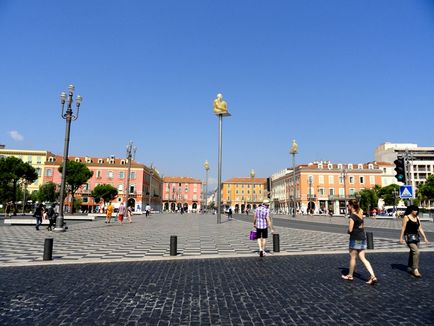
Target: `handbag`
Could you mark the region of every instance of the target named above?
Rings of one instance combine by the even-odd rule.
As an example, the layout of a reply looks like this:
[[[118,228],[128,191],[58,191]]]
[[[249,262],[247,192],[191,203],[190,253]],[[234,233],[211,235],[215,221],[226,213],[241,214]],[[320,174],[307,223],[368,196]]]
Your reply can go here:
[[[417,243],[416,244],[420,242],[420,238],[419,234],[407,234],[406,239],[407,244],[413,243]]]
[[[250,234],[249,239],[251,240],[255,240],[257,239],[257,235],[256,230],[252,230],[251,232],[250,230]]]

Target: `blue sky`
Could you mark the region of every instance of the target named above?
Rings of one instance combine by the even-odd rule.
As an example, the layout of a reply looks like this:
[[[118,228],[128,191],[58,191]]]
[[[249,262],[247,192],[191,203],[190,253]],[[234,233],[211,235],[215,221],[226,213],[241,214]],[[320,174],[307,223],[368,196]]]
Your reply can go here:
[[[84,96],[79,119],[72,124],[70,155],[125,156],[125,147],[131,139],[137,147],[137,160],[146,164],[153,162],[162,174],[203,177],[203,161],[210,160],[210,178],[217,178],[217,119],[212,113],[212,102],[218,92],[222,92],[232,114],[223,124],[223,179],[238,176],[247,176],[253,167],[259,177],[265,177],[290,165],[289,147],[294,137],[299,143],[298,163],[307,163],[316,160],[330,160],[334,162],[365,162],[372,160],[375,147],[384,142],[410,142],[425,146],[434,146],[434,2],[426,0],[308,1],[214,1],[210,0],[114,1],[14,1],[0,0],[0,39],[1,43],[0,78],[0,143],[15,149],[47,149],[59,154],[63,153],[65,121],[60,118],[59,94],[72,82],[76,87],[76,93]]]

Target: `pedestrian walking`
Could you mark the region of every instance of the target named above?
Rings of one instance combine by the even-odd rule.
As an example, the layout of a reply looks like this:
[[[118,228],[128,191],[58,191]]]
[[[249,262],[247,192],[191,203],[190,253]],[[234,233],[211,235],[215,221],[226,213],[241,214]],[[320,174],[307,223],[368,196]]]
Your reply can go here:
[[[43,207],[42,203],[38,203],[40,204],[37,204],[33,215],[36,219],[36,230],[39,230],[39,227],[42,223],[42,217],[44,212],[43,211]]]
[[[231,220],[232,218],[232,210],[233,209],[229,208],[228,213],[228,220]]]
[[[259,254],[261,258],[265,255],[266,247],[266,243],[268,236],[268,228],[270,228],[271,232],[274,233],[272,226],[271,220],[269,214],[269,200],[265,199],[262,204],[256,210],[254,217],[253,225],[256,230],[256,235],[258,243],[259,249]]]
[[[147,218],[150,214],[151,211],[151,207],[148,203],[145,208],[145,215]],[[183,212],[181,207],[181,209],[181,215]]]
[[[121,225],[123,222],[124,217],[126,214],[126,208],[123,202],[121,202],[118,212],[118,221]]]
[[[48,210],[47,209],[47,214],[49,222],[49,226],[47,228],[48,231],[52,231],[53,227],[55,224],[56,219],[57,215],[55,211],[55,207],[56,205],[54,202]]]
[[[363,211],[362,211],[357,200],[352,199],[348,201],[347,206],[350,214],[348,228],[348,234],[350,234],[349,247],[350,262],[349,265],[349,273],[346,275],[342,275],[342,279],[349,281],[353,281],[353,274],[355,270],[357,257],[359,258],[366,268],[370,274],[370,277],[366,283],[372,285],[378,282],[370,262],[366,259],[365,255],[365,251],[367,248],[366,235],[364,227]]]
[[[430,244],[426,236],[421,224],[418,216],[419,212],[419,207],[415,205],[409,205],[404,214],[400,236],[400,243],[404,244],[404,236],[407,246],[410,248],[408,260],[408,271],[414,276],[419,278],[422,276],[419,271],[420,252],[419,251],[420,234],[422,235],[426,244]]]
[[[13,203],[9,201],[10,202],[7,202],[5,209],[5,218],[9,218],[11,216],[12,206],[13,208]]]
[[[130,204],[127,209],[127,215],[128,223],[132,223],[132,207]]]
[[[110,223],[112,216],[113,211],[113,207],[111,202],[109,202],[109,203],[106,210],[106,219],[105,223]]]

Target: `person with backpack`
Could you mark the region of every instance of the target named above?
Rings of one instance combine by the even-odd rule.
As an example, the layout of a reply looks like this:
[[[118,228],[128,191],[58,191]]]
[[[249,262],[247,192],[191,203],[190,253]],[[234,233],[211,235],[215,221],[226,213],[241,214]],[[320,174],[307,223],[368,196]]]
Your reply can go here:
[[[50,207],[47,212],[47,214],[49,222],[49,226],[47,228],[48,231],[52,231],[53,227],[55,224],[57,215],[55,209],[56,204],[54,202]]]
[[[42,224],[42,220],[43,212],[44,211],[42,203],[38,203],[36,207],[33,215],[36,219],[36,230],[39,230],[39,226]]]

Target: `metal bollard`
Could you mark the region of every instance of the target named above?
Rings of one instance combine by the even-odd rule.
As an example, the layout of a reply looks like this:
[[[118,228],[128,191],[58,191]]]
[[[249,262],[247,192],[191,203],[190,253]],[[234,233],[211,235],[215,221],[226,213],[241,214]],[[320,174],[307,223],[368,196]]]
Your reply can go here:
[[[170,256],[176,256],[177,254],[177,236],[171,236],[170,239]]]
[[[44,261],[51,260],[52,260],[53,244],[53,238],[46,238],[44,242],[44,248],[43,259]]]
[[[366,232],[367,242],[367,249],[374,249],[373,233],[371,232]]]
[[[273,252],[280,252],[280,243],[279,234],[273,234]]]

